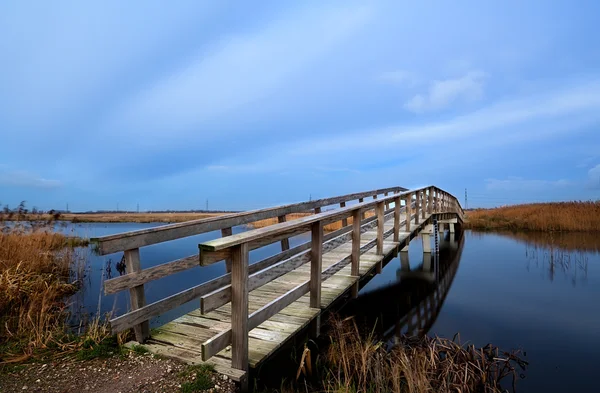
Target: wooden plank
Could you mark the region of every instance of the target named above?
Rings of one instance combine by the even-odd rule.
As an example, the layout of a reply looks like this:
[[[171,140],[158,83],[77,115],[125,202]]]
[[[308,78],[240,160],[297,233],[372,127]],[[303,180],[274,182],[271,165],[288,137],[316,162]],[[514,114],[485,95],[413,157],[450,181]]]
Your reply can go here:
[[[360,252],[361,230],[360,221],[361,211],[356,209],[353,213],[352,240],[351,265],[352,263],[351,271],[351,275],[355,276],[359,276],[360,256]]]
[[[135,311],[142,308],[146,305],[145,293],[143,284],[131,288],[129,291],[131,309]],[[126,266],[126,270],[129,274],[136,273],[141,271],[139,249],[126,250],[124,254]],[[143,343],[149,336],[149,323],[148,318],[133,326],[136,339],[138,342]]]
[[[420,199],[421,201],[420,191],[417,191],[415,194],[415,224],[419,225],[419,221],[420,213],[419,211],[420,207]]]
[[[248,259],[249,249],[247,244],[242,244],[234,247],[232,251],[232,267],[231,278],[232,282],[231,286],[232,298],[231,306],[232,310],[231,316],[232,332],[232,336],[231,340],[232,346],[232,367],[241,370],[248,371]]]
[[[309,292],[310,283],[307,281],[293,288],[287,292],[251,314],[247,324],[248,329],[253,329],[297,300],[302,296]],[[205,361],[227,347],[233,338],[233,329],[229,329],[224,331],[202,344],[202,357]]]
[[[402,198],[398,197],[394,200],[394,222],[393,226],[394,230],[393,239],[394,243],[399,241],[400,221],[400,217],[401,199]]]
[[[412,209],[412,193],[409,193],[406,197],[406,207],[405,205],[407,219],[405,220],[406,224],[406,230],[407,232],[411,232],[411,225]]]
[[[111,332],[116,333],[130,328],[135,325],[161,314],[176,307],[186,303],[206,294],[212,292],[221,287],[230,283],[231,275],[225,275],[180,292],[135,310],[123,315],[110,320]]]
[[[289,250],[290,247],[289,242],[289,238],[286,238],[281,240],[281,251],[284,251]],[[286,216],[284,215],[280,215],[282,216],[278,216],[278,223],[286,222]]]
[[[196,254],[187,257],[162,264],[136,272],[129,273],[122,276],[107,280],[104,283],[104,288],[105,294],[112,294],[131,288],[142,285],[145,283],[198,266],[198,255]]]
[[[233,235],[232,234],[232,228],[230,227],[225,228],[221,229],[221,237],[225,237]],[[231,271],[231,257],[225,259],[226,271],[228,273],[232,272]]]
[[[378,255],[383,255],[383,245],[384,235],[383,237],[384,229],[384,202],[379,202],[376,207],[377,219],[377,241],[376,246],[377,250],[376,251]]]
[[[231,258],[231,252],[229,248],[220,250],[208,253],[204,253],[199,255],[199,262],[200,266],[207,266],[215,263],[221,261]]]
[[[348,222],[347,218],[343,218],[345,219],[342,219],[342,226],[344,227],[348,226]],[[342,208],[346,207],[346,203],[347,202],[343,201],[341,202],[340,203],[340,207]]]
[[[320,307],[321,295],[321,283],[322,261],[323,228],[323,224],[319,221],[312,224],[311,231],[311,264],[310,287],[310,303],[311,307],[316,308]]]

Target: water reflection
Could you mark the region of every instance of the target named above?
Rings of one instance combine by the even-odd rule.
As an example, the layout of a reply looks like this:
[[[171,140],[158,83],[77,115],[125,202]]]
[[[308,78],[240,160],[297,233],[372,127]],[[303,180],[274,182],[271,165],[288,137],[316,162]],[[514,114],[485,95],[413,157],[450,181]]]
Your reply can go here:
[[[545,278],[554,283],[557,274],[561,274],[569,279],[573,287],[587,284],[589,253],[600,253],[600,235],[589,233],[556,233],[520,232],[516,233],[510,232],[502,232],[498,235],[513,239],[525,246],[526,269],[529,273],[534,269],[541,269]]]
[[[458,269],[465,239],[461,233],[447,235],[447,240],[442,242],[439,256],[434,254],[423,254],[420,263],[411,268],[408,252],[400,252],[399,263],[395,269],[396,281],[369,291],[361,291],[358,298],[348,303],[341,312],[345,315],[354,315],[359,325],[365,328],[375,329],[378,334],[392,346],[400,335],[423,335],[427,333],[435,322],[440,312]]]

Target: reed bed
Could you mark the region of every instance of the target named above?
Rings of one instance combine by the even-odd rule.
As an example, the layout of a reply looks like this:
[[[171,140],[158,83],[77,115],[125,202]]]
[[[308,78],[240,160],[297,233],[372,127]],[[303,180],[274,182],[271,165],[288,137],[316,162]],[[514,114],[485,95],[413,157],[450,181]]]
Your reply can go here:
[[[74,248],[87,243],[53,231],[55,223],[45,217],[30,215],[22,205],[18,209],[0,212],[0,365],[23,360],[42,350],[49,349],[58,349],[62,352],[76,350],[84,341],[72,334],[66,326],[68,314],[68,298],[80,289],[80,280],[84,275],[85,261],[80,258]],[[99,319],[85,328],[85,340],[95,342],[99,339],[104,339],[108,333]],[[25,215],[37,218],[30,221],[23,220]]]
[[[491,209],[479,209],[467,212],[467,219],[465,223],[465,228],[484,230],[542,231],[548,232],[555,231],[570,231],[593,232],[600,231],[600,201],[586,202],[574,202],[542,203],[508,206]]]
[[[333,317],[331,323],[330,344],[325,357],[325,372],[320,386],[315,391],[323,390],[327,392],[346,393],[367,392],[371,393],[438,392],[480,392],[493,393],[505,391],[507,385],[515,390],[515,384],[519,377],[518,370],[525,370],[527,363],[520,358],[518,352],[501,352],[498,348],[488,345],[482,348],[476,348],[472,345],[465,346],[456,341],[437,337],[401,337],[399,343],[389,350],[371,334],[361,335],[354,320],[350,318],[343,320]]]
[[[254,222],[249,224],[252,228],[261,228],[273,225],[278,223],[278,218],[269,218]],[[343,228],[343,223],[341,220],[336,222],[328,224],[324,226],[324,231],[328,232],[332,232]],[[315,213],[292,213],[287,215],[286,216],[286,221],[290,221],[307,217]],[[375,214],[373,210],[365,211],[365,218],[373,217]],[[348,217],[348,225],[352,225],[353,221],[352,217]]]

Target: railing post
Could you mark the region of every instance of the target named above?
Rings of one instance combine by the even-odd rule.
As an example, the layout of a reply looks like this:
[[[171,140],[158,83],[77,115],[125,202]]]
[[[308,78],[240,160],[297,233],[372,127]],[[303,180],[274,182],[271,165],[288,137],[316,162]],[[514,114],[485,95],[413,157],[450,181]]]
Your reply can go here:
[[[231,236],[232,234],[232,228],[230,227],[226,228],[221,229],[221,236],[224,237]],[[229,273],[231,272],[231,259],[229,258],[228,257],[225,261],[226,268],[226,272]]]
[[[231,317],[232,339],[232,367],[241,370],[248,371],[248,258],[249,248],[247,243],[232,247],[231,296]]]
[[[421,191],[416,191],[415,196],[415,224],[417,224],[418,225],[420,221],[419,217],[420,215],[419,211],[420,207],[420,199],[421,199],[420,195]]]
[[[361,209],[356,209],[358,210],[353,211],[352,218],[353,221],[352,226],[352,241],[351,264],[351,275],[356,277],[360,277],[360,250],[361,228]],[[352,296],[355,297],[358,295],[358,288],[359,282],[358,279],[352,289]]]
[[[311,267],[310,290],[310,307],[315,308],[320,308],[321,300],[321,283],[322,261],[323,230],[323,226],[320,221],[312,224],[311,229]]]
[[[365,215],[364,211],[361,215],[361,220],[364,220],[365,219]],[[364,198],[359,198],[358,202],[359,200],[359,204],[360,203],[364,202]]]
[[[141,271],[139,248],[128,250],[124,252],[126,266],[126,270],[128,274],[139,272]],[[131,310],[135,310],[145,306],[146,304],[145,293],[143,284],[134,287],[129,290]],[[147,319],[134,327],[135,338],[139,343],[143,343],[149,336],[150,331],[149,326],[149,322]]]
[[[282,239],[280,243],[281,243],[281,250],[284,251],[288,250],[290,247],[289,242],[289,238],[285,238],[287,239]],[[280,216],[278,216],[278,223],[281,223],[286,222],[286,216],[284,215]]]
[[[423,220],[426,218],[427,202],[426,189],[423,189],[421,192],[421,202],[422,200],[421,207],[421,216]]]
[[[394,211],[394,242],[399,242],[400,217],[400,209],[401,199],[402,198],[398,197],[394,199],[394,206],[395,204]]]
[[[412,218],[411,220],[412,212],[412,193],[409,193],[406,197],[406,231],[409,232],[411,231],[411,224]]]
[[[433,194],[434,190],[433,187],[430,187],[428,191],[428,213],[431,214],[433,213]]]
[[[384,236],[384,212],[385,202],[379,202],[376,204],[377,224],[377,233],[376,250],[376,254],[380,256],[384,254],[383,246]],[[376,272],[381,273],[383,261],[379,261],[376,267]]]
[[[321,213],[321,207],[318,207],[314,208],[314,214],[318,214]]]
[[[386,211],[389,210],[389,201],[386,201],[385,204],[385,209]],[[384,195],[384,197],[387,197],[388,196],[388,192],[385,192]]]
[[[348,221],[347,218],[343,218],[345,219],[342,219],[342,226],[345,227],[348,225]],[[345,201],[341,201],[343,202],[340,202],[340,207],[342,208],[346,207],[346,205]]]

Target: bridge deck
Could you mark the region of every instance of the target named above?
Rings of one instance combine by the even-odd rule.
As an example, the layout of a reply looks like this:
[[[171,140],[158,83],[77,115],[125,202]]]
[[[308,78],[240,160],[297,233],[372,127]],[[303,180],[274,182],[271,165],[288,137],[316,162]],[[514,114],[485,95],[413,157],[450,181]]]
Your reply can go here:
[[[231,327],[231,302],[203,315],[199,308],[152,331],[151,338],[144,344],[151,352],[178,359],[193,364],[202,363],[201,344]],[[320,314],[321,310],[310,307],[310,294],[306,294],[249,332],[249,365],[255,368]],[[391,241],[393,229],[393,214],[386,216],[384,231],[389,234],[385,239],[383,245],[383,255],[376,255],[375,245],[360,257],[360,277],[352,276],[349,263],[332,276],[322,282],[321,297],[321,309],[326,309],[338,298],[351,289],[354,283],[372,272],[380,262],[398,251],[398,246],[414,232],[418,232],[431,215],[427,213],[417,224],[412,219],[411,232],[400,232],[399,242]],[[310,262],[265,284],[249,293],[249,313],[256,311],[296,286],[310,279]],[[244,373],[231,367],[231,345],[207,361],[215,366],[216,370],[238,380]],[[351,240],[323,254],[322,265],[323,270],[341,261],[351,253],[352,241]],[[361,235],[361,246],[377,238],[377,229],[371,229]],[[401,220],[406,219],[403,213]]]

